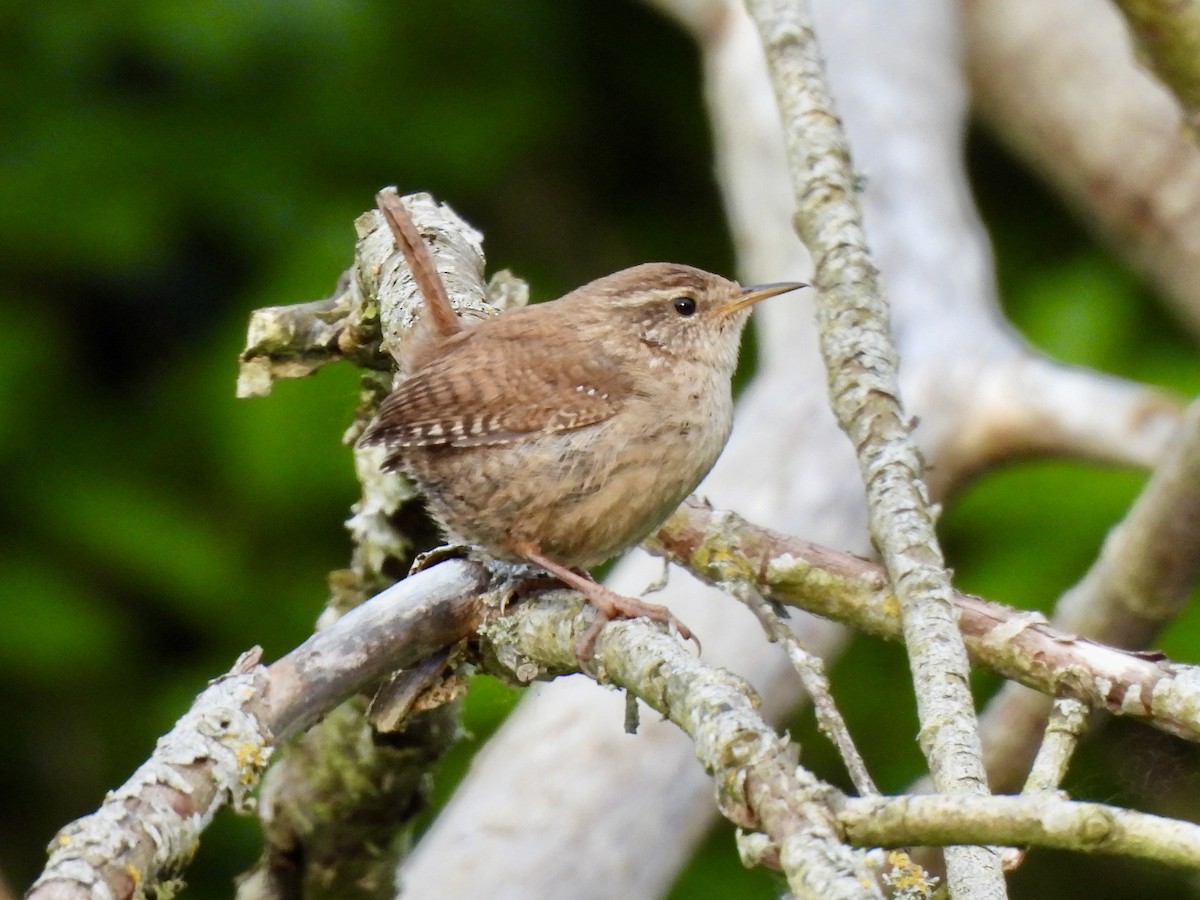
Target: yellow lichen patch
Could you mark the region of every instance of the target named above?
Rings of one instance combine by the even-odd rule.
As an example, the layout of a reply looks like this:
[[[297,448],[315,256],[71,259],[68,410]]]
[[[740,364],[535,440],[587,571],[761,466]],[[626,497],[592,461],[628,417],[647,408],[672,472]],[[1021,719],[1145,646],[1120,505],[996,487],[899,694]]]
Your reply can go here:
[[[905,900],[921,900],[931,897],[939,879],[928,874],[925,869],[911,859],[904,850],[892,850],[887,857],[888,864],[893,868],[882,875],[882,880],[894,890],[893,896]]]
[[[247,785],[254,783],[270,757],[270,752],[264,743],[244,743],[237,747],[235,753],[237,765],[240,772],[240,779],[242,784]]]
[[[783,553],[771,559],[766,569],[766,577],[772,592],[782,595],[798,595],[811,592],[814,584],[818,584],[823,580],[831,580],[828,575],[801,558],[789,553]]]
[[[739,580],[753,582],[757,580],[757,569],[743,554],[732,552],[719,537],[715,540],[706,540],[698,546],[692,556],[692,562],[699,570],[707,572],[718,580]]]

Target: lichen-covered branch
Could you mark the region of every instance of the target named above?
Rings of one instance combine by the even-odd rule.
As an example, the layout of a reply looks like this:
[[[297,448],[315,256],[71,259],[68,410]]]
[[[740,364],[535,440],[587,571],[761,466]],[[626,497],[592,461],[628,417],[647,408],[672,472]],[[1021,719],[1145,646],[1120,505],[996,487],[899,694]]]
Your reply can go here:
[[[1200,667],[1174,664],[1156,654],[1141,654],[1102,645],[1048,625],[1042,615],[1014,609],[956,592],[954,598],[965,644],[972,658],[1004,676],[1051,697],[1072,696],[1093,708],[1143,720],[1169,733],[1200,743]],[[651,551],[664,554],[703,579],[718,584],[747,580],[768,599],[847,623],[867,633],[898,640],[902,631],[898,605],[883,570],[872,562],[748,523],[734,513],[714,511],[696,500],[687,501],[647,545]]]
[[[1086,704],[1074,698],[1059,698],[1054,700],[1041,743],[1022,790],[1026,794],[1058,791],[1065,777],[1072,757],[1089,719],[1090,709]]]
[[[765,832],[778,847],[780,863],[794,896],[801,898],[852,898],[881,897],[863,861],[840,842],[827,805],[827,788],[796,764],[796,751],[760,718],[758,697],[746,682],[729,672],[706,665],[691,655],[681,643],[642,620],[608,624],[597,639],[595,658],[613,684],[630,691],[686,732],[694,740],[696,756],[715,781],[718,805],[727,818],[742,827]],[[525,679],[578,667],[574,646],[588,623],[572,606],[564,605],[558,593],[522,605],[518,613],[486,629],[511,674]]]
[[[125,900],[175,876],[189,860],[204,829],[223,805],[243,806],[278,742],[308,727],[352,694],[391,671],[407,666],[475,631],[483,612],[478,596],[488,580],[480,565],[453,560],[400,583],[340,619],[270,666],[260,665],[257,651],[245,655],[228,675],[212,683],[156,747],[152,756],[124,785],[109,794],[98,811],[64,827],[51,844],[48,865],[27,896],[32,900],[101,896]]]
[[[900,604],[921,726],[919,738],[939,790],[985,796],[988,790],[969,683],[969,666],[956,623],[950,582],[934,530],[933,516],[922,476],[924,466],[911,436],[911,422],[901,406],[895,347],[878,274],[868,252],[848,146],[827,89],[807,3],[791,0],[749,0],[747,5],[759,28],[783,120],[797,209],[796,231],[814,256],[818,322],[833,411],[856,449],[868,498],[871,535],[885,563]],[[1003,878],[996,856],[985,849],[948,852],[948,881],[965,896],[1005,896]]]
[[[259,663],[257,650],[244,655],[229,674],[217,680],[197,698],[191,709],[159,741],[152,756],[120,787],[108,794],[98,811],[66,825],[50,843],[48,864],[27,895],[28,900],[60,900],[106,896],[124,900],[175,877],[195,851],[200,836],[218,810],[225,805],[243,806],[272,753],[273,735],[253,705],[268,685],[266,671]]]
[[[110,795],[101,810],[65,828],[53,844],[50,864],[28,896],[39,899],[90,896],[94,888],[124,899],[177,873],[215,812],[226,803],[243,803],[277,742],[304,729],[384,673],[411,665],[475,631],[486,612],[479,593],[488,589],[490,578],[479,564],[452,559],[410,577],[342,617],[269,667],[249,653],[231,674],[211,685],[127,784]],[[1194,840],[1187,826],[1148,826],[1150,818],[1088,805],[1038,805],[1039,815],[1057,815],[1055,827],[1042,833],[1030,825],[1033,806],[1002,807],[1023,824],[990,830],[994,808],[987,799],[929,798],[932,805],[896,807],[908,801],[886,798],[876,810],[890,826],[863,824],[858,801],[845,800],[835,816],[832,791],[797,767],[793,749],[759,718],[757,696],[741,678],[699,662],[682,644],[651,623],[640,621],[611,623],[596,642],[597,661],[616,685],[632,691],[683,729],[694,742],[696,755],[716,781],[718,805],[735,823],[767,834],[797,897],[877,897],[862,881],[866,863],[839,842],[841,822],[857,842],[895,844],[1008,840],[1145,856],[1177,865],[1180,842]],[[569,592],[552,592],[528,599],[482,628],[490,666],[524,682],[577,670],[574,645],[589,622],[581,599]],[[787,538],[777,537],[776,546],[788,550],[771,560],[736,545],[718,562],[722,579],[761,570],[776,600],[797,590],[797,573],[832,596],[862,590],[864,583],[883,593],[885,581],[879,569],[847,555],[813,549],[809,563],[797,562]],[[1137,703],[1150,702],[1156,722],[1189,720],[1195,738],[1200,671],[1171,666],[1079,641],[1074,651],[1097,671],[1108,654],[1126,659],[1130,668],[1161,669],[1160,683],[1120,697],[1121,683],[1114,676],[1108,699],[1132,713]],[[1012,618],[994,625],[1002,637],[969,634],[980,611],[963,609],[970,645],[983,656],[1040,629],[1030,624],[1015,630]],[[867,628],[900,630],[893,601],[875,599]],[[1108,831],[1065,837],[1071,829],[1097,820],[1115,823]],[[1068,643],[1067,637],[1046,631],[1048,645]],[[1162,688],[1173,677],[1179,690]]]
[[[1021,792],[1025,795],[1058,792],[1066,776],[1071,760],[1091,717],[1091,709],[1084,703],[1076,699],[1063,697],[1054,700],[1039,747]],[[1002,862],[1005,871],[1011,872],[1022,864],[1027,852],[1026,847],[1008,847],[1001,850]]]
[[[1004,843],[1054,847],[1082,852],[1126,855],[1200,870],[1200,826],[1095,803],[1072,802],[1049,790],[1016,797],[966,797],[959,795],[847,798],[812,778],[796,762],[788,746],[758,717],[754,692],[736,676],[707,666],[690,655],[684,646],[645,621],[612,623],[597,640],[597,658],[616,685],[632,692],[686,732],[695,742],[697,756],[716,781],[719,808],[736,824],[765,832],[779,847],[779,860],[796,896],[860,896],[844,878],[862,864],[837,841],[839,830],[860,847]],[[572,649],[588,620],[558,591],[521,605],[512,615],[484,626],[502,663],[500,672],[524,680],[569,672],[577,665]],[[834,853],[822,863],[820,853]]]
[[[1134,649],[1149,646],[1164,627],[1183,610],[1200,575],[1200,402],[1194,402],[1187,410],[1154,473],[1122,521],[1110,531],[1099,556],[1082,579],[1059,599],[1051,620],[1057,629],[1107,644]],[[1037,695],[1010,684],[1004,686],[988,705],[981,720],[990,779],[998,790],[1012,790],[1024,778],[1049,712],[1049,698]],[[1163,688],[1156,687],[1144,696],[1157,697]]]
[[[459,736],[460,703],[450,701],[408,717],[396,735],[380,735],[364,725],[364,699],[355,697],[339,706],[287,747],[287,766],[267,769],[258,798],[258,814],[263,826],[265,844],[272,849],[250,873],[238,880],[237,900],[282,900],[302,897],[308,900],[390,900],[395,894],[394,871],[409,836],[402,824],[423,809],[429,789],[429,772]]]
[[[356,220],[357,245],[352,266],[341,276],[333,296],[325,300],[255,310],[249,322],[246,348],[240,358],[238,397],[264,396],[275,379],[307,376],[329,362],[346,359],[369,368],[388,370],[387,354],[402,368],[408,359],[408,348],[425,335],[420,292],[380,212],[371,209]],[[487,316],[506,304],[523,302],[519,288],[510,297],[502,290],[489,295],[483,281],[482,237],[446,205],[436,203],[428,194],[412,194],[404,199],[424,239],[456,311],[468,318]],[[499,297],[499,307],[488,302]]]
[[[1015,796],[976,797],[933,795],[847,799],[839,810],[839,822],[852,843],[888,846],[921,845],[942,846],[954,843],[999,841],[1005,844],[1043,846],[1088,853],[1123,855],[1192,870],[1200,870],[1200,825],[1095,803],[1068,801],[1053,793]]]
[[[454,731],[455,704],[442,705],[408,722],[404,741],[379,739],[359,703],[307,733],[301,743],[283,748],[263,786],[259,810],[267,840],[262,859],[239,886],[239,900],[261,900],[288,895],[287,880],[298,882],[307,894],[320,889],[339,896],[382,897],[388,894],[396,857],[379,849],[394,846],[403,825],[423,805],[428,771],[448,746]],[[354,440],[392,385],[394,369],[407,369],[413,348],[431,327],[419,289],[381,212],[371,209],[355,221],[357,240],[352,267],[339,279],[340,294],[325,303],[261,309],[252,315],[238,394],[265,394],[272,378],[306,374],[315,367],[297,367],[297,360],[322,364],[342,357],[368,369],[362,399],[346,440]],[[403,476],[382,471],[379,448],[355,450],[355,468],[363,489],[347,525],[354,543],[350,567],[330,575],[330,598],[319,623],[322,627],[392,582],[436,538],[411,485]],[[407,208],[456,312],[469,321],[524,301],[523,285],[505,274],[485,287],[481,236],[448,207],[421,193],[399,198],[394,188],[385,188],[380,195]],[[346,790],[347,783],[378,785],[374,790]],[[455,683],[453,668],[438,676]]]

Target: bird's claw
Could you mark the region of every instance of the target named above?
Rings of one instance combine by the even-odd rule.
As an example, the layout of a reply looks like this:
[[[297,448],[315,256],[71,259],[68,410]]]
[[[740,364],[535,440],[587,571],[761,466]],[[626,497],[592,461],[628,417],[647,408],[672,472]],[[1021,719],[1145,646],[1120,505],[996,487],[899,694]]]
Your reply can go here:
[[[699,653],[702,649],[699,638],[665,606],[647,603],[603,589],[603,595],[598,592],[586,597],[595,610],[595,616],[575,646],[575,652],[581,671],[591,677],[597,678],[589,665],[594,658],[595,642],[606,624],[615,619],[627,619],[646,618],[663,625],[684,639],[694,642]]]

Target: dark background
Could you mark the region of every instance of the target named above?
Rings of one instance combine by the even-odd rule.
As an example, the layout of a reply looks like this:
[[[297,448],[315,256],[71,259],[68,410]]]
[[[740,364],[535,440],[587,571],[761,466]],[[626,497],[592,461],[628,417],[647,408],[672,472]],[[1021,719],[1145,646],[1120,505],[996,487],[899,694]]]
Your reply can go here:
[[[637,2],[342,2],[169,4],[144,0],[103,4],[55,1],[0,9],[0,492],[0,872],[19,893],[35,875],[55,829],[98,805],[105,790],[124,780],[205,683],[256,642],[272,659],[304,639],[325,596],[324,574],[345,564],[350,546],[341,525],[356,494],[348,450],[339,442],[356,400],[357,373],[338,366],[252,402],[233,399],[236,362],[250,309],[323,297],[353,254],[353,221],[383,184],[433,192],[484,232],[491,266],[514,268],[543,300],[621,266],[665,258],[732,274],[733,259],[714,181],[696,54],[687,36]],[[1075,222],[983,134],[970,139],[973,178],[994,239],[1008,312],[1031,341],[1062,359],[1194,394],[1200,385],[1192,343],[1135,276],[1089,242]],[[989,475],[949,508],[942,528],[961,586],[1016,605],[1045,607],[1081,574],[1141,483],[1142,474],[1033,462]],[[883,789],[900,791],[920,768],[904,662],[897,650],[862,639],[832,674]],[[1069,786],[1078,795],[1184,814],[1196,791],[1197,751],[1126,725],[1090,745]],[[1035,852],[1013,891],[1051,873],[1069,897],[1100,886],[1109,897],[1180,895],[1182,883],[1154,868]],[[257,852],[254,823],[222,813],[189,875],[194,897],[220,897]],[[728,828],[720,828],[672,896],[774,896],[772,876],[739,868]],[[468,726],[477,739],[460,744],[439,782],[440,796],[515,695],[481,678],[468,699]],[[805,717],[795,723],[808,765],[841,784],[842,775]],[[1165,647],[1184,662],[1200,657],[1200,625],[1191,613],[1166,636]]]

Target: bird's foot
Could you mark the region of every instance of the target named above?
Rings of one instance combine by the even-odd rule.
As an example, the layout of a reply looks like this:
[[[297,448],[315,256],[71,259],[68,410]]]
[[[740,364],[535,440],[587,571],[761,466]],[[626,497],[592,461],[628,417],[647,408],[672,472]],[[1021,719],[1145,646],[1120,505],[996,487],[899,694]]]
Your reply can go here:
[[[644,617],[666,626],[685,640],[693,640],[699,652],[701,646],[700,641],[692,631],[665,606],[652,604],[616,593],[596,582],[588,580],[589,587],[577,586],[579,591],[596,610],[596,616],[575,646],[576,655],[582,667],[591,674],[587,667],[593,658],[595,641],[607,623],[615,619]]]
[[[685,639],[693,641],[699,651],[700,642],[693,632],[666,607],[621,595],[601,585],[587,574],[564,566],[547,557],[536,547],[524,545],[516,549],[519,555],[549,572],[560,582],[578,591],[596,610],[595,617],[576,644],[575,650],[581,669],[587,674],[595,677],[589,665],[594,657],[595,642],[606,624],[614,619],[644,617],[664,625]]]

